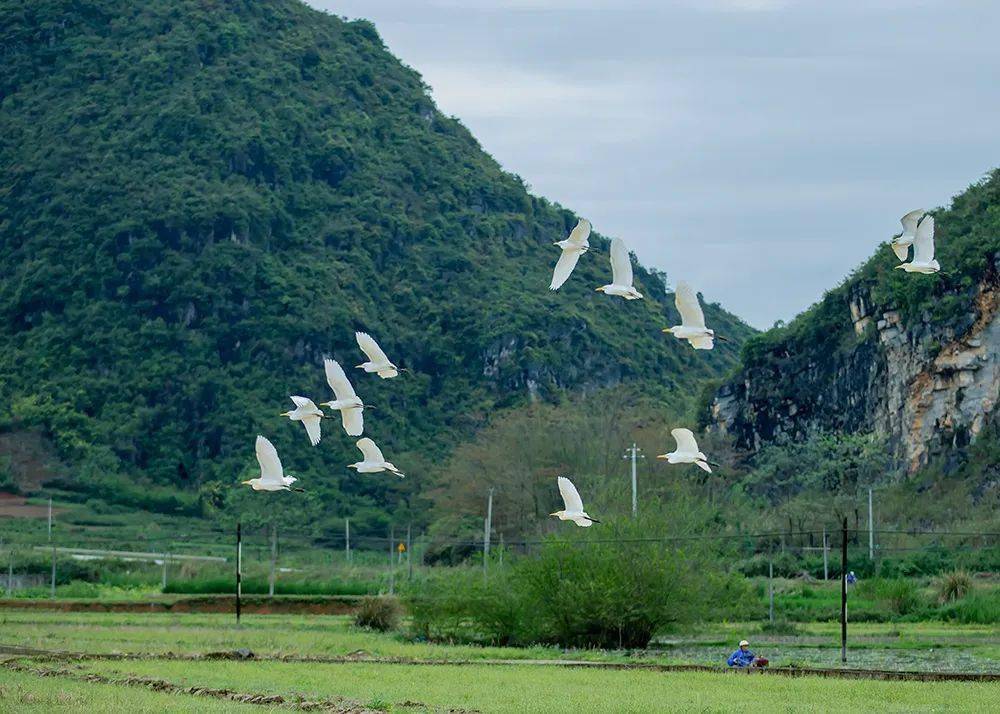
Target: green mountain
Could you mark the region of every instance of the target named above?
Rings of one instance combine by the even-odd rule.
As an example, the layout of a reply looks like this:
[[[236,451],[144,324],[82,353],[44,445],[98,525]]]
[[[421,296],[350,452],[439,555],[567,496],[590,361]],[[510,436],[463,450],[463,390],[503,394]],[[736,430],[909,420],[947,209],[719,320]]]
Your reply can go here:
[[[911,493],[906,497],[954,509],[951,519],[966,516],[969,505],[998,501],[1000,494],[996,457],[1000,452],[1000,255],[1000,171],[994,171],[953,199],[951,207],[932,211],[936,225],[936,255],[944,271],[937,275],[908,274],[895,268],[899,263],[886,243],[845,281],[788,325],[754,336],[744,346],[740,370],[725,382],[703,413],[703,422],[730,436],[740,450],[762,453],[769,447],[787,445],[791,454],[801,456],[814,446],[817,452],[839,453],[826,437],[867,436],[888,459],[870,478],[909,474],[912,482],[940,490],[936,495]],[[787,465],[773,469],[793,492],[802,464],[794,457]],[[831,472],[845,472],[844,453],[830,458]],[[860,442],[847,442],[846,452],[861,453]],[[937,500],[962,491],[968,499]],[[839,484],[842,477],[835,475],[818,479]],[[780,462],[773,452],[763,460],[772,464]],[[916,523],[926,514],[911,514]]]
[[[519,177],[504,172],[457,120],[439,114],[419,76],[388,53],[371,23],[342,21],[294,1],[186,0],[41,0],[29,3],[1,0],[0,10],[0,341],[0,429],[10,434],[40,430],[66,468],[60,485],[83,494],[192,513],[253,467],[253,436],[260,432],[273,439],[286,465],[323,498],[323,513],[374,519],[386,508],[419,508],[419,497],[448,451],[508,407],[630,384],[679,408],[700,382],[731,370],[749,328],[713,304],[705,306],[709,322],[736,341],[700,354],[659,332],[677,319],[663,274],[636,266],[636,281],[647,300],[628,303],[594,292],[610,275],[606,256],[588,254],[559,293],[547,289],[558,241],[577,221],[572,212],[529,194]],[[368,330],[409,373],[388,382],[353,370],[358,394],[379,408],[366,414],[366,430],[411,477],[403,481],[358,477],[344,468],[358,453],[335,421],[326,422],[324,442],[311,449],[301,428],[278,417],[295,393],[327,398],[321,358],[331,355],[349,367],[360,362],[354,330]],[[607,240],[596,235],[591,244],[607,253]]]

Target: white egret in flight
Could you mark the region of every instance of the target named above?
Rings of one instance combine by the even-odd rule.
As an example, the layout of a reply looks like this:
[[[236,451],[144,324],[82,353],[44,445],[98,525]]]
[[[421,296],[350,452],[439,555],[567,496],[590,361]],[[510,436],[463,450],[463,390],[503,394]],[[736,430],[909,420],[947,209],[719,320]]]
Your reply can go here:
[[[621,296],[628,300],[640,299],[644,296],[633,287],[633,271],[627,247],[620,238],[614,238],[611,243],[610,259],[612,268],[612,283],[595,289],[609,295]]]
[[[360,436],[363,431],[363,411],[366,406],[357,395],[340,364],[334,360],[329,358],[324,360],[326,378],[335,395],[336,399],[320,404],[334,411],[340,411],[344,430],[349,436]]]
[[[580,256],[589,250],[589,238],[591,231],[591,223],[585,219],[580,219],[570,234],[569,238],[553,243],[563,249],[554,269],[550,286],[550,290],[556,290],[564,284],[574,269]]]
[[[301,488],[291,488],[291,484],[297,481],[296,477],[284,475],[282,465],[275,448],[269,440],[258,434],[255,445],[256,457],[260,467],[261,473],[260,477],[241,482],[250,486],[255,491],[269,491],[292,490],[302,492]]]
[[[913,244],[913,256],[911,262],[895,266],[896,269],[902,269],[909,273],[933,274],[940,271],[940,264],[934,258],[935,247],[934,242],[934,216],[927,215],[919,222]]]
[[[675,428],[670,432],[677,444],[676,450],[666,454],[659,455],[655,458],[667,460],[670,464],[695,464],[708,473],[712,473],[707,456],[699,450],[694,434],[690,429],[682,428]]]
[[[400,371],[406,371],[393,364],[375,340],[369,334],[362,332],[356,332],[356,339],[359,346],[366,355],[369,361],[356,366],[368,373],[375,373],[383,379],[395,378]]]
[[[679,281],[676,288],[675,297],[675,305],[681,316],[682,325],[666,328],[662,332],[671,333],[678,339],[687,340],[696,349],[712,350],[714,344],[715,334],[713,330],[706,327],[704,315],[696,293],[689,284],[683,281]],[[725,341],[721,336],[717,338]]]
[[[913,245],[918,224],[921,218],[926,213],[922,208],[908,212],[900,220],[904,230],[901,235],[893,239],[891,245],[892,249],[900,261],[906,261],[908,254],[910,245]]]
[[[573,521],[578,527],[590,527],[592,523],[600,523],[585,512],[581,498],[576,488],[568,478],[558,477],[557,482],[564,505],[564,509],[550,514],[562,521]]]
[[[388,471],[402,478],[406,475],[401,472],[390,462],[386,461],[381,451],[372,439],[365,437],[356,442],[357,447],[362,453],[364,460],[348,465],[348,468],[354,468],[360,473],[375,473],[384,471]]]
[[[295,403],[297,409],[280,414],[293,421],[300,421],[304,426],[311,444],[315,447],[321,440],[320,423],[325,414],[310,399],[299,396],[290,396],[291,400]]]

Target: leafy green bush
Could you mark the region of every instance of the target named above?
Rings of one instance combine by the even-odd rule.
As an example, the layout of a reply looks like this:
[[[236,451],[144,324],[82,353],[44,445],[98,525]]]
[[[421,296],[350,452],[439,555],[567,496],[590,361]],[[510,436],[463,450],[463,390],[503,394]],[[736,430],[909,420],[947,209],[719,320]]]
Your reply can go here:
[[[402,609],[398,599],[391,596],[366,596],[361,601],[355,616],[355,625],[361,627],[382,632],[392,631],[398,628],[402,615]]]
[[[1000,590],[995,589],[991,592],[975,592],[959,600],[942,607],[939,612],[939,616],[946,621],[952,621],[964,624],[986,624],[995,625],[1000,623]]]
[[[859,583],[855,588],[855,593],[881,602],[895,615],[911,615],[927,605],[920,593],[917,585],[912,579],[896,578],[892,579],[874,578]]]
[[[418,632],[429,637],[445,632],[454,639],[471,632],[471,638],[506,644],[546,643],[582,647],[645,647],[655,633],[723,611],[730,615],[738,610],[738,603],[748,599],[749,587],[744,579],[725,574],[718,556],[695,540],[678,544],[658,542],[652,538],[666,535],[670,514],[658,513],[656,518],[612,519],[584,533],[567,530],[545,540],[537,554],[516,559],[484,580],[481,574],[470,571],[435,575],[413,587],[406,598]]]

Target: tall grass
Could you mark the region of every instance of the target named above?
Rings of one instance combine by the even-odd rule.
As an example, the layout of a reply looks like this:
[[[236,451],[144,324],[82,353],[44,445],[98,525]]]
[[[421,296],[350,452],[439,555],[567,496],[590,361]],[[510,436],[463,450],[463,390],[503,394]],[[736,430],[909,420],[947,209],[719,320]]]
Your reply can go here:
[[[275,584],[275,595],[365,595],[378,593],[380,587],[378,583],[361,581],[346,581],[331,579],[323,581],[317,580],[299,581],[278,580]],[[189,580],[178,580],[169,582],[162,592],[170,594],[232,594],[235,590],[235,582],[233,577],[206,577]],[[266,594],[270,591],[267,578],[244,578],[242,582],[242,592],[246,594]]]

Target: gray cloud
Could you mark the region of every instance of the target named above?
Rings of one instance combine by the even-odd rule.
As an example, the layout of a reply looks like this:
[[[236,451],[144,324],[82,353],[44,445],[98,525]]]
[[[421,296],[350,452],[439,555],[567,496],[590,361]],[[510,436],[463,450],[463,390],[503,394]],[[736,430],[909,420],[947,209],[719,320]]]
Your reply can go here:
[[[672,281],[684,277],[704,293],[760,328],[795,315],[831,288],[897,230],[899,216],[914,207],[937,207],[998,163],[1000,50],[992,33],[1000,23],[1000,4],[959,0],[842,2],[775,0],[604,1],[600,0],[309,0],[312,5],[340,15],[372,19],[391,51],[422,74],[442,110],[459,117],[506,168],[522,176],[537,192],[588,217],[603,234],[623,237],[645,263],[664,269]]]

